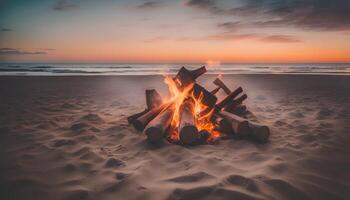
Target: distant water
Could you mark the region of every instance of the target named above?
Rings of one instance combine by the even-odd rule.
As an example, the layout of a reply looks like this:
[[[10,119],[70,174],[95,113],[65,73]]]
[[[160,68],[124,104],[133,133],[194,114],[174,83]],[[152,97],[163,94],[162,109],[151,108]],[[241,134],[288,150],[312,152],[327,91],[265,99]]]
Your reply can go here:
[[[31,64],[0,63],[0,75],[33,75],[46,76],[77,75],[148,75],[171,74],[175,74],[182,65],[192,69],[202,66],[201,64],[45,64],[29,63]],[[313,74],[350,75],[350,63],[345,64],[223,64],[216,66],[207,66],[208,74]]]

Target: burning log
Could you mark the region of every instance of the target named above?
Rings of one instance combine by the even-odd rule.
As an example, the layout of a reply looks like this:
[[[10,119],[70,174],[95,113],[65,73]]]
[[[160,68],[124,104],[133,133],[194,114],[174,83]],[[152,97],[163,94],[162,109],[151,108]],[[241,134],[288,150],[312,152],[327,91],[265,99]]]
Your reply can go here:
[[[180,108],[180,122],[178,130],[179,132],[180,139],[183,144],[188,145],[194,143],[198,138],[198,130],[195,124],[194,111],[194,103],[193,99],[187,98],[182,104]]]
[[[220,88],[223,89],[226,94],[228,95],[232,92],[231,91],[220,78],[217,78],[212,82]]]
[[[170,105],[170,103],[167,103],[155,108],[154,108],[150,110],[133,121],[132,123],[136,130],[137,129],[138,131],[142,131],[150,121],[156,117],[161,111]]]
[[[240,138],[247,136],[248,136],[251,131],[249,124],[247,120],[231,113],[225,111],[221,111],[217,113],[218,116],[223,118],[227,120],[231,125],[234,135]]]
[[[207,106],[212,108],[214,107],[216,102],[217,102],[217,97],[215,95],[208,91],[203,87],[198,84],[194,84],[193,89],[193,94],[196,99],[197,99],[201,98],[201,102]]]
[[[160,106],[162,103],[162,98],[158,92],[155,89],[145,90],[146,100],[147,107],[150,111],[150,109]]]
[[[252,131],[250,133],[251,138],[259,142],[263,143],[267,142],[270,135],[270,131],[268,126],[263,125],[253,122],[250,121],[249,124],[249,126]]]
[[[184,67],[181,68],[177,74],[174,79],[179,85],[182,89],[183,88],[187,86],[192,83],[194,83],[196,79],[207,71],[205,67],[204,66],[202,67],[192,71],[189,70]]]
[[[170,106],[165,109],[151,121],[148,124],[144,130],[144,132],[147,136],[148,140],[152,143],[160,143],[161,141],[164,137],[171,123],[172,118],[174,113],[174,109],[173,106]]]

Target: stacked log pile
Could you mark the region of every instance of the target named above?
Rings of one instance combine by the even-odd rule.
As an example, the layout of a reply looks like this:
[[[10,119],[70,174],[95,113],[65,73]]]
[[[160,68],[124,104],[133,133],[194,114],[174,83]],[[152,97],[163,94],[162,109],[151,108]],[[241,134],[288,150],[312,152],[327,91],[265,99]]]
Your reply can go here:
[[[196,82],[197,78],[206,73],[206,68],[202,67],[192,71],[182,67],[174,78],[170,78],[170,85],[176,90],[176,94],[166,100],[154,89],[145,91],[147,108],[146,109],[127,118],[128,122],[134,126],[136,130],[141,131],[145,134],[150,142],[156,144],[161,142],[165,139],[171,142],[184,145],[205,144],[218,139],[223,135],[227,135],[235,139],[251,139],[255,141],[263,143],[267,142],[271,132],[267,126],[248,120],[246,114],[248,113],[247,106],[243,104],[248,96],[243,93],[243,87],[238,87],[232,91],[220,78],[216,78],[212,83],[217,87],[210,92]],[[219,101],[216,95],[220,89],[227,95]]]

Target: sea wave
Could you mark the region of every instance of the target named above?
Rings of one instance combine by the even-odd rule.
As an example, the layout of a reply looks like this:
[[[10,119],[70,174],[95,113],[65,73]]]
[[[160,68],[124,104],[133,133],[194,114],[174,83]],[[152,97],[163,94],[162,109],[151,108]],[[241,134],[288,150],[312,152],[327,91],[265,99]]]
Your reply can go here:
[[[33,63],[29,64],[0,64],[0,75],[41,75],[45,76],[56,75],[149,75],[172,74],[176,73],[180,68],[181,66],[185,66],[190,69],[194,69],[202,65],[187,65],[151,64],[73,64],[37,64]],[[345,75],[350,75],[350,64],[224,64],[216,67],[207,67],[208,74],[322,74]]]

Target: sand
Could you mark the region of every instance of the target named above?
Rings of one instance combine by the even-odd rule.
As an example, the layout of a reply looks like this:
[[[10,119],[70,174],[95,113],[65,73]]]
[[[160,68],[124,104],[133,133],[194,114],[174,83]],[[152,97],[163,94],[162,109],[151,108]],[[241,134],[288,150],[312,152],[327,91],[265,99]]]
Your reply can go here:
[[[142,110],[145,106],[144,93],[145,88],[155,88],[165,94],[166,88],[160,76],[122,76],[48,77],[0,77],[0,172],[0,191],[1,199],[64,199],[68,200],[85,199],[148,199],[152,200],[165,199],[288,199],[292,200],[313,199],[350,199],[350,76],[280,75],[225,75],[224,79],[231,88],[241,84],[248,95],[247,106],[260,122],[270,126],[272,132],[270,140],[267,144],[257,144],[251,141],[226,139],[212,145],[186,147],[165,143],[159,146],[150,145],[143,134],[136,131],[126,123],[126,116]],[[199,81],[210,89],[215,87],[209,83],[215,76],[204,76]]]

